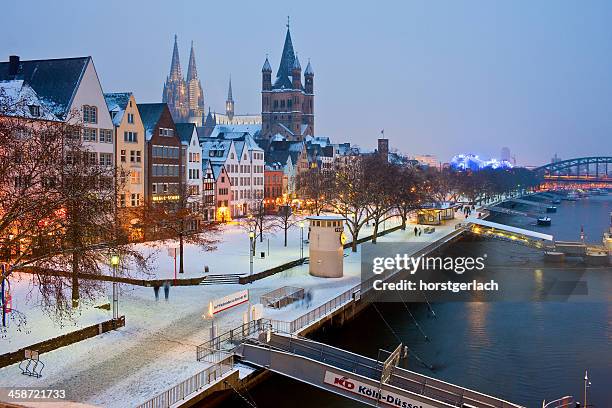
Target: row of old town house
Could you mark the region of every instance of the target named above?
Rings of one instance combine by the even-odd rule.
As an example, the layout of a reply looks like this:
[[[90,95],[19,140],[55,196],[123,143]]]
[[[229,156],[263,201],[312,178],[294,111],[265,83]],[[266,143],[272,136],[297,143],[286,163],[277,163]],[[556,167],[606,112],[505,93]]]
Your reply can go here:
[[[24,60],[11,55],[8,62],[0,62],[0,90],[3,94],[25,102],[28,107],[18,114],[33,120],[72,121],[71,112],[77,112],[83,127],[82,137],[85,144],[100,165],[115,166],[123,176],[117,196],[119,208],[141,207],[146,202],[178,200],[181,193],[188,194],[188,205],[201,214],[203,220],[227,221],[247,215],[263,202],[269,212],[277,211],[279,205],[299,206],[300,202],[296,189],[297,175],[310,167],[330,168],[336,162],[356,152],[349,143],[331,144],[329,138],[314,136],[313,71],[309,61],[302,85],[301,69],[288,29],[276,79],[272,83],[270,62],[266,59],[262,69],[262,112],[261,116],[235,115],[230,81],[225,113],[203,112],[203,95],[197,74],[192,46],[187,80],[198,82],[196,87],[183,80],[179,64],[176,37],[170,75],[164,85],[164,103],[140,103],[132,92],[104,93],[91,57],[31,60]],[[200,93],[194,98],[186,94],[195,89]]]
[[[234,103],[230,81],[225,113],[204,112],[203,95],[197,72],[192,44],[187,81],[182,78],[176,36],[170,72],[164,86],[163,103],[140,103],[132,92],[104,93],[92,57],[28,60],[22,60],[17,56],[10,56],[8,62],[0,62],[0,93],[26,103],[27,108],[17,114],[28,119],[67,122],[74,119],[72,113],[76,112],[83,127],[82,140],[99,165],[114,166],[122,177],[117,194],[119,208],[141,207],[147,202],[179,200],[181,194],[187,194],[188,205],[201,214],[202,221],[226,221],[248,215],[263,203],[268,212],[277,211],[280,205],[300,206],[297,190],[297,175],[310,167],[328,168],[359,152],[348,143],[332,144],[328,138],[314,135],[314,72],[309,61],[302,80],[301,67],[287,29],[282,55],[275,81],[272,83],[272,70],[267,57],[262,68],[262,115],[238,115],[234,113]],[[385,139],[379,149],[389,152]]]

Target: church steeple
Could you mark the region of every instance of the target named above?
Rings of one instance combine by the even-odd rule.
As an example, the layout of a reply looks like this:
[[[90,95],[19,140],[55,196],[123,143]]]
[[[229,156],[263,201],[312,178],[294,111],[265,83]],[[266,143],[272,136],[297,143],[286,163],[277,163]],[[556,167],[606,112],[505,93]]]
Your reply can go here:
[[[191,41],[191,47],[189,61],[187,75],[187,82],[188,82],[193,79],[198,79],[198,75],[196,65],[194,48],[193,43],[193,41]]]
[[[230,75],[228,91],[228,94],[226,102],[226,114],[231,122],[232,118],[233,120],[234,112],[234,102],[232,92],[232,88],[231,75]]]
[[[169,78],[177,80],[183,78],[181,69],[180,65],[180,61],[177,40],[177,36],[175,33],[174,40],[174,45],[172,58]]]
[[[289,19],[286,25],[287,29],[282,55],[279,67],[277,73],[276,77],[278,78],[287,77],[291,76],[291,72],[293,67],[295,58],[295,54],[292,43],[289,24]]]

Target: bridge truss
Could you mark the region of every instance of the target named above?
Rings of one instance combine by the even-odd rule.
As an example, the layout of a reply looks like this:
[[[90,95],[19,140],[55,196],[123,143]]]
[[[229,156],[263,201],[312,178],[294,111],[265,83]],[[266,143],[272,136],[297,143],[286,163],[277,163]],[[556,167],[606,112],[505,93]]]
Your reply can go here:
[[[563,185],[564,184],[589,185],[595,187],[603,187],[612,185],[612,156],[593,156],[563,160],[547,164],[533,170],[544,176],[544,181],[550,185],[555,184]]]

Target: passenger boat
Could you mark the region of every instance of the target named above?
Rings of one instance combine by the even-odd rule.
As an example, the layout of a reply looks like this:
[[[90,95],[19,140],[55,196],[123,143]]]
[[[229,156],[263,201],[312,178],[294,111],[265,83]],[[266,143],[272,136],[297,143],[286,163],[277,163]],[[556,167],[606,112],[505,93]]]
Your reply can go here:
[[[573,192],[569,192],[563,199],[567,201],[577,201],[579,197],[577,193],[572,191]]]
[[[550,226],[551,224],[551,218],[549,217],[543,216],[545,217],[539,217],[537,220],[537,225],[542,226]]]

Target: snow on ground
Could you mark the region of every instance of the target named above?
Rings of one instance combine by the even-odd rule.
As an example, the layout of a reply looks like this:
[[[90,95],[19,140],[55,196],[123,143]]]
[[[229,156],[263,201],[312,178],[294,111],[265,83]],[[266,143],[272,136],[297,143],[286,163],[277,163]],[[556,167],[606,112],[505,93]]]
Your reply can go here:
[[[308,265],[302,265],[247,285],[185,286],[171,288],[168,301],[164,300],[163,290],[160,291],[160,300],[155,301],[153,289],[136,286],[122,285],[118,311],[126,316],[126,327],[40,355],[46,366],[40,379],[20,375],[17,364],[0,369],[0,383],[4,386],[30,386],[65,389],[69,399],[109,407],[133,406],[154,396],[206,368],[208,364],[196,361],[196,345],[208,340],[211,321],[203,317],[209,301],[244,288],[249,288],[252,303],[259,302],[260,295],[282,286],[299,286],[311,291],[313,296],[310,308],[303,304],[294,304],[279,310],[265,309],[264,317],[290,321],[360,283],[360,253],[351,253],[348,248],[345,259],[344,277],[336,279],[317,278],[308,275]],[[211,273],[220,273],[233,265],[248,265],[248,237],[244,238],[244,231],[231,228],[224,235],[224,241],[217,252],[204,254],[190,253],[187,258],[190,267],[186,275],[199,273],[198,266],[204,264],[211,264]],[[58,330],[43,313],[36,314],[36,308],[19,295],[17,301],[30,316],[28,338],[12,332],[7,333],[9,338],[0,341],[3,352],[16,349],[27,338],[30,344],[58,334]],[[257,266],[262,270],[296,258],[299,254],[299,228],[292,230],[294,246],[282,253],[282,236],[271,240],[271,256]],[[229,310],[215,318],[219,334],[242,324],[242,314],[249,307],[245,304]],[[85,325],[97,319],[109,319],[111,312],[94,309],[90,306],[85,308],[76,321],[76,325]],[[405,231],[397,231],[380,238],[378,242],[416,240],[410,224]],[[435,234],[419,236],[418,241],[433,241],[453,229],[456,222],[437,228]],[[244,249],[235,249],[241,243]],[[159,261],[162,270],[164,263]],[[107,294],[111,287],[108,283]]]
[[[228,224],[223,227],[216,250],[208,252],[193,244],[184,244],[184,274],[177,274],[178,278],[200,277],[205,275],[205,266],[209,266],[209,274],[213,275],[222,274],[250,274],[249,240],[248,232],[238,224]],[[264,232],[263,243],[257,238],[255,255],[253,259],[253,272],[257,273],[300,258],[300,228],[297,224],[288,229],[287,247],[284,246],[284,231],[280,230],[268,233]],[[170,279],[174,277],[174,258],[168,254],[168,248],[177,246],[177,241],[168,241],[136,245],[143,254],[153,255],[155,267],[151,275],[141,277],[148,279]],[[362,227],[359,237],[371,235],[373,231],[373,225]],[[385,222],[386,229],[399,225],[400,219],[396,217]],[[303,237],[307,241],[309,223],[305,222]],[[308,243],[304,242],[304,255],[308,255]],[[351,239],[347,227],[345,229],[346,238]],[[138,270],[130,275],[138,278]],[[265,252],[265,258],[260,258],[261,252]]]

